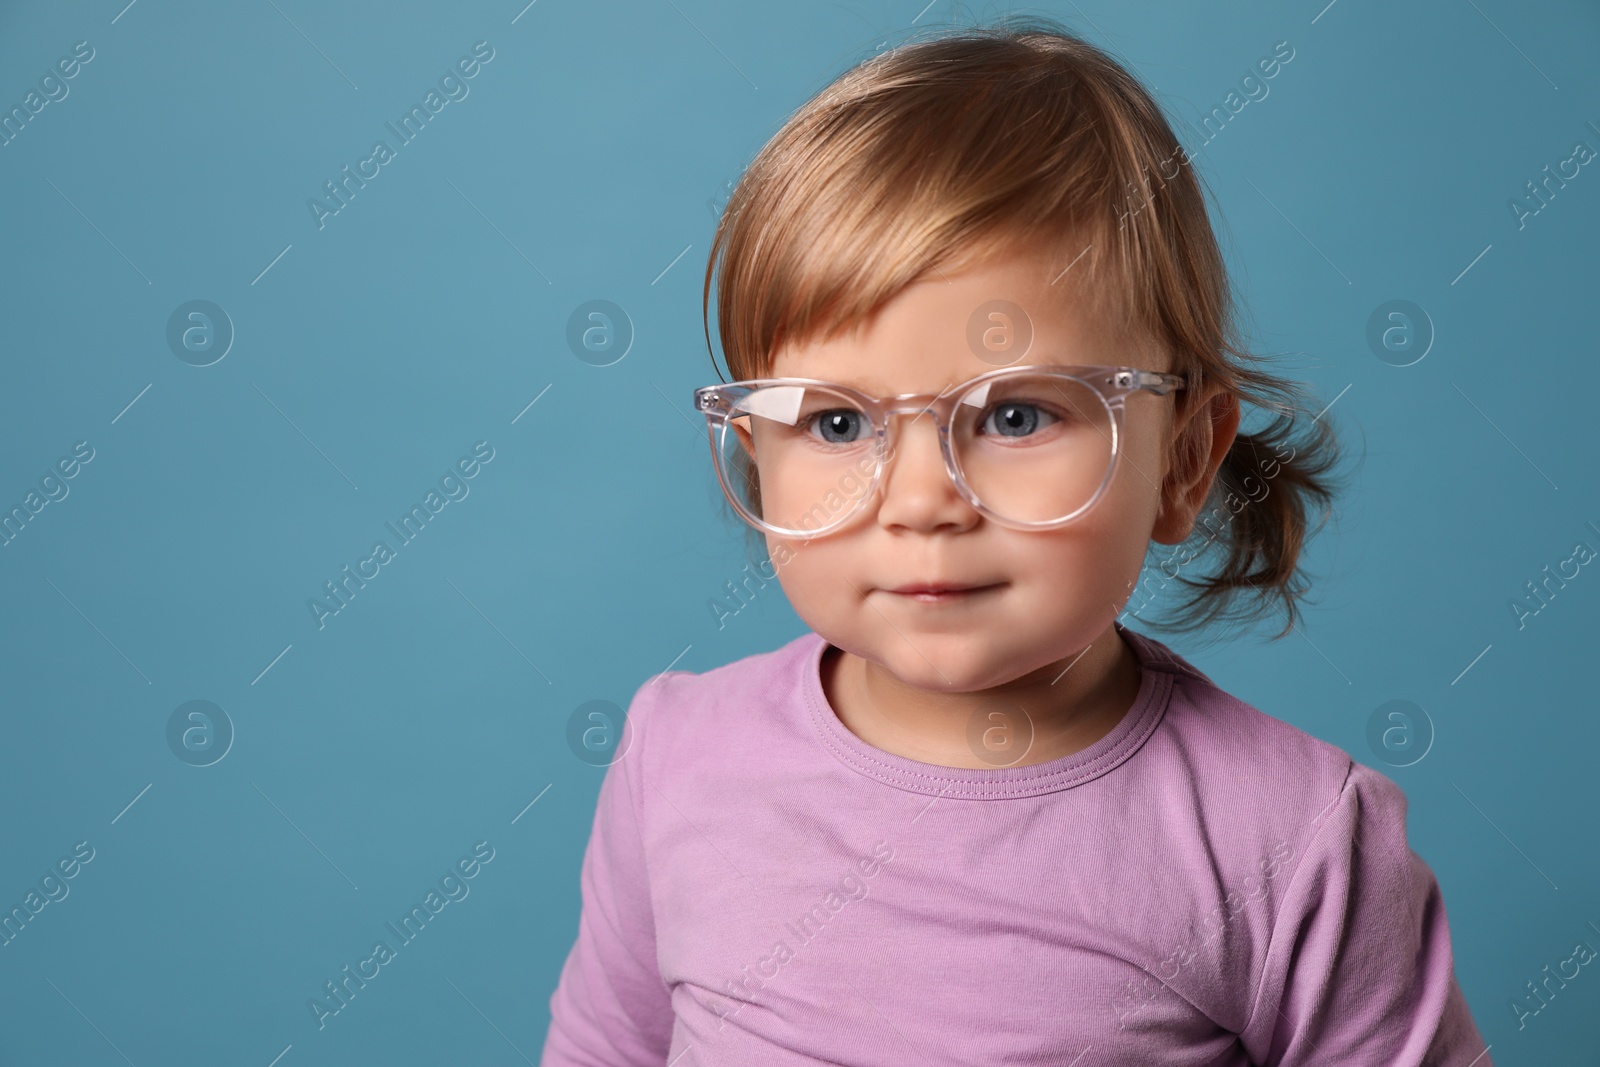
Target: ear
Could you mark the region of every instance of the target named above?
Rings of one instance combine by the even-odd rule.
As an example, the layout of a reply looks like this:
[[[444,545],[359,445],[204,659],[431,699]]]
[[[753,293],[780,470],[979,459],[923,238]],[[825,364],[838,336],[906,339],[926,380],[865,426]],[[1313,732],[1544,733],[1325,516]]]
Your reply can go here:
[[[729,421],[730,428],[734,431],[734,435],[743,452],[753,460],[755,452],[751,426],[753,418],[747,414],[732,417]]]
[[[1185,407],[1177,418],[1170,444],[1172,460],[1162,487],[1160,508],[1152,532],[1152,539],[1163,544],[1179,544],[1189,536],[1219,469],[1236,439],[1241,414],[1238,399],[1233,393],[1218,390],[1198,403]]]

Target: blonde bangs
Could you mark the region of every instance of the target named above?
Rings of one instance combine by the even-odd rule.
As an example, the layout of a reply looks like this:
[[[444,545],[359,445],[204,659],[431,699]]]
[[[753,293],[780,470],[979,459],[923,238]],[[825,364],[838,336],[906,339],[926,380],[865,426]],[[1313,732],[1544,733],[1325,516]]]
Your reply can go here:
[[[1170,239],[1161,222],[1176,183],[1195,183],[1186,167],[1159,192],[1151,181],[1157,162],[1181,150],[1167,127],[1141,129],[1115,107],[1115,88],[1084,75],[1081,55],[1063,57],[1062,42],[994,38],[981,32],[902,47],[861,64],[801,108],[753,160],[731,195],[714,241],[705,294],[708,303],[715,274],[719,325],[728,370],[736,380],[764,374],[779,347],[832,337],[867,318],[906,287],[932,271],[950,270],[1020,246],[1045,250],[1085,297],[1118,311],[1130,326],[1154,327],[1162,317],[1150,298],[1153,253]]]

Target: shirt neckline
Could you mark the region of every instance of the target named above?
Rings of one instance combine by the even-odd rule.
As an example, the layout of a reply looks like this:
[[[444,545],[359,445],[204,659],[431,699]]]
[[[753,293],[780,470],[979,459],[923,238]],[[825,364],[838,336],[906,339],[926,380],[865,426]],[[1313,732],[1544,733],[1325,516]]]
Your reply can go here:
[[[1118,622],[1114,624],[1140,660],[1141,684],[1130,709],[1110,732],[1089,747],[1051,761],[1023,766],[984,768],[957,768],[923,762],[878,749],[856,736],[839,720],[821,685],[820,662],[828,641],[814,632],[809,634],[802,659],[802,684],[812,723],[823,746],[847,767],[884,784],[923,795],[986,800],[1031,797],[1072,788],[1102,776],[1130,758],[1157,728],[1168,706],[1175,676],[1171,655],[1162,655],[1146,638]]]

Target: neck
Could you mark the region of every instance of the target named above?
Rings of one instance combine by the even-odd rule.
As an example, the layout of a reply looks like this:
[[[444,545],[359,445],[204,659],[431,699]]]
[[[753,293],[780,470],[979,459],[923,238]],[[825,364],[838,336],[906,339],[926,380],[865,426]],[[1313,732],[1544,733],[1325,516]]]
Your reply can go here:
[[[938,765],[976,768],[1027,765],[1061,758],[1093,745],[1113,729],[1131,707],[1139,688],[1141,675],[1136,655],[1111,625],[1086,648],[998,686],[974,692],[936,692],[909,686],[877,663],[829,645],[824,652],[822,671],[824,688],[841,722],[861,739],[887,752]]]

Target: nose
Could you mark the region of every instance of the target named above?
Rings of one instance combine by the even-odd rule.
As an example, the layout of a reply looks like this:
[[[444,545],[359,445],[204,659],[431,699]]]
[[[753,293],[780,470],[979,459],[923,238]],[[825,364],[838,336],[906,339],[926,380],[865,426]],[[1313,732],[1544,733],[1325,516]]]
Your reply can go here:
[[[892,448],[886,457],[880,490],[881,497],[876,519],[879,526],[927,532],[941,531],[958,532],[970,527],[982,517],[959,493],[944,463],[936,422],[931,412],[899,411],[889,417],[900,419]]]

